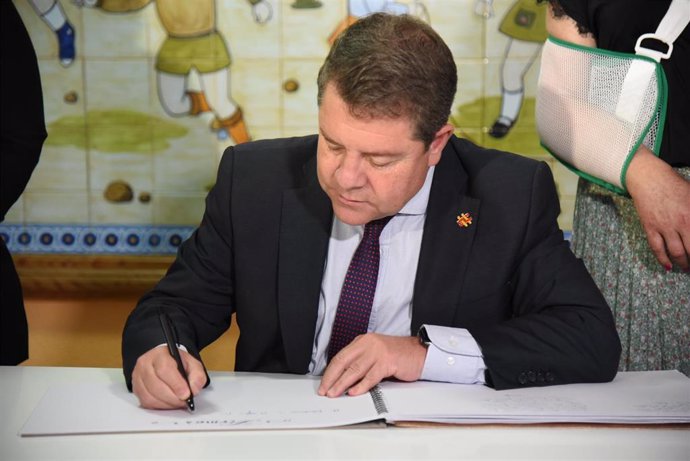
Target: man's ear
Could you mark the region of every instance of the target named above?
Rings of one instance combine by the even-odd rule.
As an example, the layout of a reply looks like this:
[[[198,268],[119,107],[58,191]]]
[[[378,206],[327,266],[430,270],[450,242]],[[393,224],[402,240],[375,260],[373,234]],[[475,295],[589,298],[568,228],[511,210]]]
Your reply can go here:
[[[431,166],[435,166],[440,160],[442,152],[451,136],[454,132],[454,126],[449,123],[447,123],[437,131],[428,149],[427,153],[429,154],[428,165]]]

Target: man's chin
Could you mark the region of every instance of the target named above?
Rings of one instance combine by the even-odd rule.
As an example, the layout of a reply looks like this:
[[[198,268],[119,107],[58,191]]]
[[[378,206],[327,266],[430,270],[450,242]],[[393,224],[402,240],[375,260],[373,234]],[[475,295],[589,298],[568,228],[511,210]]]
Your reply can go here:
[[[375,219],[370,213],[359,211],[344,207],[334,207],[334,213],[340,221],[346,224],[355,226],[358,225],[363,225]]]

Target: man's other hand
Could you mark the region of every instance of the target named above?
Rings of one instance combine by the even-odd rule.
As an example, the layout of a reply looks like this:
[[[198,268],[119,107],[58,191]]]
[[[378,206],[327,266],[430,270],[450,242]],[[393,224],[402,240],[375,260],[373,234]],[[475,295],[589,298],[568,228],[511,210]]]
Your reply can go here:
[[[335,355],[328,365],[321,380],[318,390],[319,395],[331,397],[337,397],[346,392],[352,396],[366,393],[384,379],[392,377],[402,381],[415,381],[420,378],[426,357],[426,347],[420,343],[418,337],[401,337],[369,333],[357,337],[347,346]]]

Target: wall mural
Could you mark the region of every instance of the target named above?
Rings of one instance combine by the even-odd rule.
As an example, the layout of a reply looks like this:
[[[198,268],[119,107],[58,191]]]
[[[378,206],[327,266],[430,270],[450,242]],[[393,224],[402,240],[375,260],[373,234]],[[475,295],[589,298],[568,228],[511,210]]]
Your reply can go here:
[[[431,24],[444,38],[455,55],[460,77],[459,90],[451,116],[457,134],[485,146],[511,151],[547,161],[554,171],[562,204],[561,226],[568,231],[571,227],[576,178],[548,156],[538,143],[533,116],[539,53],[546,34],[544,26],[545,7],[532,0],[109,0],[13,0],[32,38],[39,61],[48,136],[38,165],[24,194],[9,212],[0,232],[13,253],[130,254],[172,254],[202,217],[205,195],[213,184],[218,161],[226,147],[254,139],[303,135],[317,132],[316,74],[336,35],[359,18],[377,11],[415,15]]]
[[[76,54],[75,47],[75,33],[74,28],[68,20],[62,7],[58,0],[29,0],[36,12],[44,22],[56,36],[58,48],[58,57],[61,64],[65,67],[71,65],[74,60]]]

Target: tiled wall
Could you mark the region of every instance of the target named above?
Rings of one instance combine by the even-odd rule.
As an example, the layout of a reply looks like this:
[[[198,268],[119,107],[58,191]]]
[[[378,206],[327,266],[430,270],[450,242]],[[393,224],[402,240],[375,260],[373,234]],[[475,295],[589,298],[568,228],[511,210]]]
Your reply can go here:
[[[63,0],[57,0],[76,33],[76,57],[67,67],[59,62],[57,37],[28,0],[14,0],[36,48],[42,80],[48,137],[39,163],[22,197],[11,209],[0,231],[13,252],[57,252],[41,243],[41,233],[53,228],[50,241],[63,241],[66,232],[76,235],[75,244],[58,250],[68,252],[126,251],[107,244],[105,233],[118,229],[119,235],[139,235],[131,251],[144,253],[174,251],[148,247],[144,243],[153,232],[165,236],[190,230],[201,218],[206,192],[213,183],[219,156],[234,140],[210,129],[214,114],[170,116],[160,101],[156,57],[167,36],[154,1],[136,11],[113,13]],[[527,4],[527,10],[534,9],[534,1],[430,0],[411,1],[363,0],[267,0],[256,8],[266,21],[257,23],[249,0],[208,0],[216,15],[216,28],[230,51],[232,62],[227,68],[229,95],[242,108],[249,133],[255,139],[315,133],[317,116],[315,75],[329,48],[328,37],[346,16],[350,6],[401,7],[422,14],[447,41],[456,59],[460,75],[459,89],[452,115],[458,134],[485,145],[543,159],[554,169],[562,205],[561,228],[571,229],[576,176],[555,163],[539,146],[532,115],[539,59],[530,64],[538,45],[517,51],[514,60],[525,68],[525,99],[520,117],[508,136],[498,140],[486,134],[498,115],[501,91],[501,68],[509,37],[498,30],[508,10],[517,3]],[[97,236],[97,245],[86,246],[78,237],[90,232]],[[191,89],[199,88],[199,75],[193,72],[186,81]],[[494,14],[489,18],[478,15],[476,9],[489,4]],[[30,236],[33,246],[20,243],[22,233]],[[289,83],[297,83],[297,91],[285,90]],[[205,1],[187,0],[201,9]],[[105,0],[123,5],[124,0]]]

